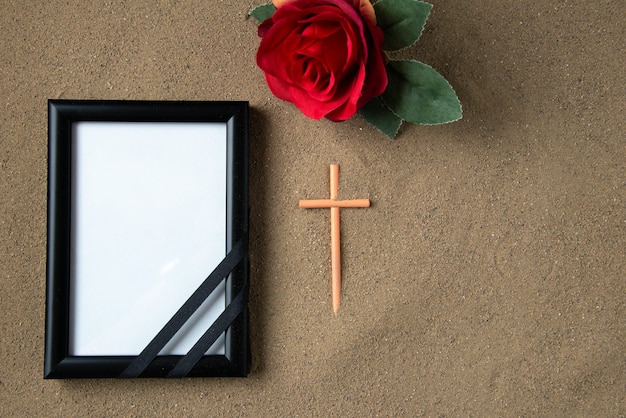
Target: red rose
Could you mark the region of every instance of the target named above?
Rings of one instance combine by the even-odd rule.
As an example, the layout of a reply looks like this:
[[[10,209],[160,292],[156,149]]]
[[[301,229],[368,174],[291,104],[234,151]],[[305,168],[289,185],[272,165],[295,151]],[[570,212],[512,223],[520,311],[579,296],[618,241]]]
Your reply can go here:
[[[262,38],[257,55],[257,64],[265,73],[268,85],[275,96],[293,103],[307,116],[314,119],[325,117],[334,121],[347,120],[371,99],[382,94],[387,86],[387,79],[383,49],[383,32],[375,23],[373,9],[368,0],[291,0],[277,9],[273,16],[262,23],[259,28],[259,34]]]

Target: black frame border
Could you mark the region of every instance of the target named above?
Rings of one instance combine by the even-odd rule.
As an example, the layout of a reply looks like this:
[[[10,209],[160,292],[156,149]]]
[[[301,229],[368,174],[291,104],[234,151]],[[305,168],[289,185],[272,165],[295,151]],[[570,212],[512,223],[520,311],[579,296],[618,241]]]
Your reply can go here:
[[[224,122],[227,126],[227,226],[226,248],[228,253],[239,240],[248,240],[248,102],[240,101],[121,101],[83,100],[48,100],[49,133],[48,162],[48,237],[47,250],[44,378],[117,378],[136,356],[70,356],[69,350],[70,255],[71,237],[72,124],[79,121],[142,122]],[[233,322],[226,332],[225,355],[204,355],[186,377],[247,376],[249,368],[248,310],[244,309]],[[249,278],[247,250],[244,258],[226,279],[226,305],[241,291],[247,291]],[[140,377],[165,377],[183,356],[168,355],[156,357]]]

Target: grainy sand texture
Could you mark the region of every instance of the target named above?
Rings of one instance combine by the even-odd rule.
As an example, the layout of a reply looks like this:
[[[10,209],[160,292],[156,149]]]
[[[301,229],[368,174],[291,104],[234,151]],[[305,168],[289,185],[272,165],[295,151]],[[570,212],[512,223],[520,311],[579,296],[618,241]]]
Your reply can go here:
[[[626,412],[626,219],[625,34],[624,1],[571,2],[524,1],[436,1],[420,42],[397,55],[431,64],[453,84],[465,109],[462,121],[442,126],[404,125],[396,141],[389,140],[357,116],[344,123],[308,120],[292,105],[272,96],[254,59],[259,41],[256,22],[246,17],[253,1],[30,1],[0,0],[0,395],[0,416],[320,416],[624,416]],[[45,310],[48,99],[246,100],[250,102],[251,244],[250,322],[252,369],[248,378],[100,380],[43,380]],[[338,316],[333,316],[330,289],[330,211],[298,209],[298,200],[324,198],[328,193],[328,166],[333,162],[340,164],[339,198],[370,198],[371,208],[341,210],[342,301]]]

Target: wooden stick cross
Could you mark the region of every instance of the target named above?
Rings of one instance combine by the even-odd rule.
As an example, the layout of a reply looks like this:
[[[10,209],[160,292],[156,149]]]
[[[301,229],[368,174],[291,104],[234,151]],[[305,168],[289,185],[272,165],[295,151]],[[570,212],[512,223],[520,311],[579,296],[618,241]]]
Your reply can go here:
[[[300,200],[299,205],[300,208],[330,208],[331,212],[331,261],[332,279],[331,283],[332,289],[333,310],[336,315],[340,304],[341,280],[340,234],[340,208],[361,208],[370,206],[370,199],[337,200],[338,192],[339,168],[338,164],[331,164],[330,169],[330,199],[308,200]]]

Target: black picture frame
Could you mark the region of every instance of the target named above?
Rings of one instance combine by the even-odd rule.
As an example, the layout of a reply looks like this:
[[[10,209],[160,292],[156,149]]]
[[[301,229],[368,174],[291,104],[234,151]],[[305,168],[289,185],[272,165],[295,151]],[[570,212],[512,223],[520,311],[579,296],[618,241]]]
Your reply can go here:
[[[71,378],[198,377],[247,376],[249,369],[249,355],[247,298],[249,279],[248,250],[248,103],[241,101],[111,101],[89,100],[49,100],[48,221],[44,379]],[[130,124],[141,127],[159,124],[176,129],[189,125],[216,124],[225,134],[225,228],[223,261],[202,276],[200,285],[189,290],[189,296],[154,337],[146,341],[146,345],[139,353],[115,354],[101,353],[85,354],[70,346],[73,323],[77,322],[73,314],[73,283],[84,279],[75,276],[80,256],[75,243],[80,223],[76,219],[84,209],[76,209],[79,193],[76,184],[80,171],[77,167],[77,126],[91,126],[90,123]],[[169,354],[161,349],[216,288],[223,285],[224,310],[209,328],[185,354]],[[222,338],[223,345],[219,354],[207,354],[207,349],[217,338]],[[125,294],[125,287],[111,289],[111,294]],[[214,178],[199,179],[209,187]],[[150,318],[151,312],[144,312],[136,318]]]

